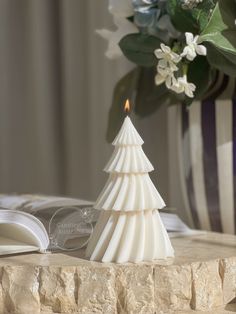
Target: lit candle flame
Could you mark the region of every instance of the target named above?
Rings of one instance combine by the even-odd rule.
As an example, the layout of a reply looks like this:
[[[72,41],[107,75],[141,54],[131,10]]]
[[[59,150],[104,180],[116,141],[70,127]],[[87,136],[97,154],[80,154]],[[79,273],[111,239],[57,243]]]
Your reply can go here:
[[[124,106],[124,110],[127,114],[128,113],[130,112],[130,108],[131,108],[129,100],[127,99]]]

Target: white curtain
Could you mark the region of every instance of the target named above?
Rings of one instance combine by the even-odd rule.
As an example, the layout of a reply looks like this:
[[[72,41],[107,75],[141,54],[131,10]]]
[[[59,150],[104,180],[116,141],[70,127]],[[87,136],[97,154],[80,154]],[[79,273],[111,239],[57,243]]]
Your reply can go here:
[[[112,148],[106,143],[105,136],[108,112],[115,83],[131,66],[123,57],[118,61],[109,61],[104,56],[106,45],[105,41],[97,36],[93,30],[104,27],[112,28],[112,20],[107,9],[108,1],[78,0],[0,0],[0,164],[0,192],[40,193],[73,195],[94,200],[106,180],[106,176],[102,170],[110,155]],[[144,148],[153,163],[160,170],[153,176],[154,182],[158,178],[158,189],[168,198],[167,138],[166,111],[163,107],[160,112],[148,119],[136,121],[139,130],[147,144]]]

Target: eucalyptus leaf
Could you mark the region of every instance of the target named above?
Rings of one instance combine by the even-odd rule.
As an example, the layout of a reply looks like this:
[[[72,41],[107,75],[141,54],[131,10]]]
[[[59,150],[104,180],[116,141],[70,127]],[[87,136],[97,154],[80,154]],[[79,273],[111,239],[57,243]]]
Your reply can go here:
[[[181,2],[177,0],[168,0],[167,3],[167,8],[168,14],[169,14],[173,24],[179,31],[184,32],[188,31],[193,33],[197,33],[198,27],[198,25],[194,23],[194,20],[189,10],[184,10],[181,5]]]
[[[219,0],[214,9],[211,18],[209,22],[203,31],[200,36],[200,40],[204,42],[209,42],[223,52],[230,53],[228,54],[236,55],[236,27],[235,22],[236,14],[235,16],[236,8],[236,4],[235,0]]]
[[[230,76],[235,77],[236,77],[236,65],[219,50],[215,47],[210,44],[208,44],[207,47],[207,58],[211,66]]]
[[[222,32],[209,34],[207,35],[202,35],[200,39],[202,40],[200,41],[206,41],[211,43],[224,52],[224,51],[229,54],[234,54],[232,55],[236,56],[236,29],[234,30],[223,30]]]
[[[141,71],[139,79],[136,97],[135,102],[135,113],[140,116],[144,117],[149,115],[155,112],[162,103],[163,101],[163,96],[164,98],[169,95],[168,94],[167,90],[164,84],[160,85],[161,86],[156,86],[154,82],[154,77],[156,72],[156,68],[142,68]]]
[[[205,57],[201,56],[197,56],[194,60],[194,61],[189,64],[188,73],[188,81],[196,85],[196,90],[194,93],[195,96],[193,100],[193,98],[186,97],[185,101],[185,104],[190,105],[193,101],[195,99],[201,99],[202,97],[208,89],[211,83],[211,79],[212,79],[211,75],[212,71],[210,65],[208,61]]]
[[[162,104],[169,105],[177,102],[176,95],[172,94],[166,87],[164,83],[158,86],[155,85],[155,80],[154,78],[156,74],[156,68],[141,68],[137,89],[137,92],[135,102],[135,113],[139,116],[144,117],[153,114]]]
[[[214,2],[210,1],[204,1],[198,4],[197,7],[193,8],[190,10],[184,9],[182,5],[182,1],[176,0],[167,0],[167,9],[172,21],[174,25],[179,31],[184,32],[192,32],[193,34],[197,34],[205,28],[208,22],[210,15],[211,10],[214,6]]]
[[[112,103],[111,107],[109,111],[108,124],[106,137],[108,142],[112,141],[116,135],[122,123],[125,116],[124,108],[124,104],[127,98],[131,100],[131,104],[134,103],[135,92],[137,88],[138,81],[140,73],[140,69],[141,68],[137,67],[131,71],[122,78],[120,80],[116,85],[114,90]]]
[[[156,65],[158,61],[154,54],[154,50],[160,47],[160,41],[157,37],[149,35],[143,34],[130,34],[124,37],[123,37],[119,43],[119,45],[124,55],[131,61],[137,64],[137,65],[149,67]]]

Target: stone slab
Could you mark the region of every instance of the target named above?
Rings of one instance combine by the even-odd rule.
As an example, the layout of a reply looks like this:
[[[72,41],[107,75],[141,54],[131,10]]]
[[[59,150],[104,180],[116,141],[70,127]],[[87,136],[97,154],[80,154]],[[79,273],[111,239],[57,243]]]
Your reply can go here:
[[[213,233],[204,234],[190,237],[172,238],[172,243],[176,252],[176,258],[165,261],[156,261],[152,263],[126,264],[119,264],[92,262],[85,260],[83,251],[48,254],[24,254],[0,257],[0,314],[65,313],[75,313],[140,314],[157,314],[174,313],[178,314],[191,313],[210,313],[219,314],[236,312],[235,304],[229,304],[236,296],[236,236]]]

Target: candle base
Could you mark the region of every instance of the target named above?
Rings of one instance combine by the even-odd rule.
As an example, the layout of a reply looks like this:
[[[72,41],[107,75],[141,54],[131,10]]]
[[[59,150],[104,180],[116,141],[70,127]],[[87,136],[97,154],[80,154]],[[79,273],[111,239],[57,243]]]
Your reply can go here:
[[[168,236],[157,210],[146,210],[141,212],[126,212],[102,211],[89,244],[87,248],[86,255],[91,260],[105,262],[113,262],[117,263],[151,261],[157,259],[164,259],[174,256],[174,252]]]

